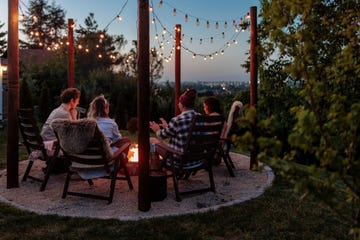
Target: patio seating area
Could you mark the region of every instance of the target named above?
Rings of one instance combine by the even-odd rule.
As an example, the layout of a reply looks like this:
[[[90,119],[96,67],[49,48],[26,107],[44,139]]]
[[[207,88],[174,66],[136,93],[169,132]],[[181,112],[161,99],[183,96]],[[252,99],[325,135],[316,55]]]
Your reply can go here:
[[[215,210],[221,207],[243,202],[259,196],[263,193],[266,188],[270,186],[274,178],[274,175],[271,169],[265,166],[263,171],[249,171],[249,165],[250,159],[246,156],[234,153],[230,153],[235,166],[234,172],[236,177],[230,177],[226,167],[223,162],[218,166],[214,166],[213,170],[216,189],[216,193],[210,192],[203,194],[186,197],[181,202],[177,202],[175,196],[171,177],[167,181],[167,197],[162,201],[152,202],[150,210],[146,212],[138,211],[138,176],[131,176],[132,183],[134,184],[134,189],[130,191],[126,182],[121,181],[117,182],[113,201],[110,205],[101,200],[69,196],[63,200],[61,196],[65,180],[65,174],[54,175],[50,178],[45,191],[39,192],[39,182],[31,180],[24,182],[21,181],[21,176],[23,175],[27,165],[27,161],[23,161],[19,163],[19,188],[6,189],[6,169],[0,170],[0,201],[10,204],[18,208],[34,212],[38,214],[54,214],[63,216],[80,217],[87,217],[105,219],[113,218],[123,220],[135,220],[172,215],[187,214]],[[78,178],[73,185],[74,188],[87,189],[92,192],[96,192],[100,194],[104,191],[108,191],[108,187],[105,188],[106,180],[102,179],[96,179],[93,186],[89,186],[87,182]],[[195,180],[199,184],[203,183],[208,183],[208,173],[201,171],[189,179],[189,187]],[[42,169],[44,162],[36,160],[32,170],[40,176],[43,174]],[[182,188],[188,188],[187,184],[182,182]]]

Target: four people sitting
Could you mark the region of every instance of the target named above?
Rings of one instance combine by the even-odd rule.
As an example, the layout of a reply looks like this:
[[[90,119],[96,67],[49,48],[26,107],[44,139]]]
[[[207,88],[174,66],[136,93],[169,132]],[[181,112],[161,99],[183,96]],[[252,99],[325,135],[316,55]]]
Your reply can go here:
[[[186,141],[191,123],[194,116],[200,114],[194,110],[195,102],[198,92],[194,89],[188,89],[180,96],[178,106],[181,112],[179,115],[172,118],[168,124],[165,119],[160,118],[160,124],[150,120],[150,129],[156,134],[156,138],[150,138],[151,145],[166,145],[175,150],[182,152]],[[95,119],[99,128],[103,133],[107,139],[114,153],[121,144],[131,142],[129,138],[122,136],[119,131],[117,123],[109,117],[110,108],[110,104],[102,94],[93,99],[89,105],[87,117]],[[61,100],[62,104],[51,112],[43,127],[41,134],[43,138],[44,142],[53,142],[56,138],[50,126],[51,121],[57,118],[76,120],[78,115],[76,110],[80,97],[80,91],[75,88],[68,88],[61,93]],[[218,98],[212,96],[205,99],[203,104],[205,115],[224,115]],[[242,111],[242,103],[237,101],[233,105],[231,113],[232,118],[238,115],[239,107]],[[162,148],[158,148],[157,153],[161,156],[165,156],[166,152],[161,152]],[[167,143],[162,140],[169,139]],[[233,120],[228,123],[232,124]]]

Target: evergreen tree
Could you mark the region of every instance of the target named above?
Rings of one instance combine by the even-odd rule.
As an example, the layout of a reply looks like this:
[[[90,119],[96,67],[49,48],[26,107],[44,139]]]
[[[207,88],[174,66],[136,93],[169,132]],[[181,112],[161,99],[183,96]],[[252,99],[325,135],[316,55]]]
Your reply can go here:
[[[160,80],[163,73],[163,59],[157,57],[157,51],[154,47],[152,50],[151,48],[150,61],[150,85],[153,86],[159,80]],[[125,55],[121,64],[122,70],[125,72],[129,72],[130,74],[131,75],[136,77],[138,72],[137,63],[137,41],[134,40],[133,43],[134,48],[130,49],[129,53]]]
[[[88,17],[84,21],[85,26],[80,25],[78,30],[76,32],[76,43],[78,47],[75,58],[76,62],[77,70],[77,76],[82,80],[86,80],[89,76],[92,71],[102,70],[113,71],[113,66],[118,65],[122,58],[119,52],[125,45],[126,41],[122,35],[112,35],[107,34],[106,30],[99,30],[97,22],[93,13],[90,13]]]
[[[63,32],[66,28],[65,19],[65,10],[60,7],[59,5],[55,5],[55,1],[50,5],[48,4],[48,0],[29,0],[29,6],[28,11],[22,22],[24,29],[20,30],[28,37],[28,42],[22,43],[31,48],[53,48],[56,44],[60,42]]]

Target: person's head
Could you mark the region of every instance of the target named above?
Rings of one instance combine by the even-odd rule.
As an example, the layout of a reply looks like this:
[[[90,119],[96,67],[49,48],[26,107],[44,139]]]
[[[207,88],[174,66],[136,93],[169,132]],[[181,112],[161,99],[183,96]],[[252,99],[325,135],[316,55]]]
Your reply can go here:
[[[109,103],[104,96],[105,95],[100,95],[96,97],[95,97],[90,104],[89,107],[88,117],[93,118],[105,117],[109,117]]]
[[[76,108],[79,102],[81,93],[77,88],[67,88],[61,93],[60,98],[62,103],[69,104],[71,105],[71,108]]]
[[[190,109],[194,108],[197,92],[195,89],[191,88],[189,89],[187,89],[179,98],[179,106],[180,110],[184,109]]]
[[[217,113],[221,115],[223,114],[223,110],[222,112],[220,101],[215,97],[211,96],[205,99],[203,105],[205,114],[208,115],[213,113]]]

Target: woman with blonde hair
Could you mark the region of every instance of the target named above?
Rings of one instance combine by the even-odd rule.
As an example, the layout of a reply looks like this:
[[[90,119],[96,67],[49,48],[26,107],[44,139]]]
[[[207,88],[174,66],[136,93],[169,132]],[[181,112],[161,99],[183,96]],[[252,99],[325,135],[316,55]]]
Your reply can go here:
[[[119,131],[117,123],[109,117],[110,109],[110,105],[104,95],[99,95],[93,99],[89,106],[88,117],[89,118],[95,119],[99,128],[105,136],[112,149],[114,153],[123,143],[127,142],[131,142],[129,138],[122,136]]]

